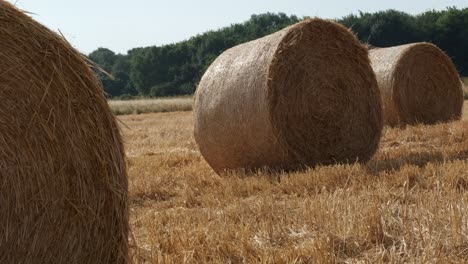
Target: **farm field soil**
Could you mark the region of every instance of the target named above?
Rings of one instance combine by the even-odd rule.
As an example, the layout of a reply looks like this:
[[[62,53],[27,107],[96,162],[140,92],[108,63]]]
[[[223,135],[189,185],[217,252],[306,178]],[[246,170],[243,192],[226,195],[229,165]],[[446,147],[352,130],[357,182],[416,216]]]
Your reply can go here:
[[[132,234],[130,242],[133,259],[138,263],[276,263],[395,262],[415,262],[462,263],[468,261],[468,124],[466,113],[462,121],[430,126],[414,126],[403,128],[386,128],[378,152],[368,164],[325,166],[294,173],[245,175],[241,173],[219,176],[215,174],[201,156],[193,138],[193,123],[191,111],[120,116],[128,158],[131,224]],[[468,107],[465,102],[465,114]]]
[[[108,102],[110,106],[112,112],[116,115],[126,115],[131,114],[152,113],[167,112],[184,111],[192,111],[193,99],[191,96],[181,96],[179,97],[166,97],[147,99],[120,100],[109,100]]]

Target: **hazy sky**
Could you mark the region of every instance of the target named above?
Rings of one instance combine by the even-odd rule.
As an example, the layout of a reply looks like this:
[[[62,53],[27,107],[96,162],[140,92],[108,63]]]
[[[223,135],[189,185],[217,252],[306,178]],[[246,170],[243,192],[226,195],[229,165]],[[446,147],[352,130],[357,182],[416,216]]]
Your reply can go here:
[[[99,47],[105,47],[124,54],[130,48],[146,46],[166,44],[183,40],[202,32],[226,26],[247,20],[251,15],[268,12],[283,12],[289,15],[294,14],[300,16],[316,16],[324,18],[337,18],[360,11],[369,12],[390,9],[396,9],[413,14],[432,9],[444,9],[449,6],[468,7],[468,0],[403,0],[381,1],[371,0],[349,1],[327,0],[236,0],[232,1],[210,0],[169,0],[165,1],[155,0],[112,0],[8,0],[22,9],[34,13],[33,17],[55,31],[60,30],[71,43],[82,52],[88,53]]]

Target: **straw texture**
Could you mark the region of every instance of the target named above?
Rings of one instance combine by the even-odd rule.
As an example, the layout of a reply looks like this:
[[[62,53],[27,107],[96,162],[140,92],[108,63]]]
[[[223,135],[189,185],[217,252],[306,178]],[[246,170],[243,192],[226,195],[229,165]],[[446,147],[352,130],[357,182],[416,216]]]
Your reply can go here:
[[[370,58],[377,77],[382,96],[385,123],[391,126],[399,126],[418,123],[431,124],[458,119],[461,117],[463,101],[462,83],[455,67],[450,59],[444,52],[434,45],[429,43],[414,43],[411,44],[387,48],[378,48],[370,50]]]
[[[128,212],[127,205],[127,181],[123,147],[117,124],[107,104],[101,85],[81,55],[62,38],[39,24],[7,2],[0,0],[0,222],[0,263],[127,263],[127,253]]]
[[[361,45],[350,31],[334,22],[317,19],[309,19],[268,36],[231,48],[218,57],[205,73],[197,89],[195,107],[195,138],[202,154],[215,171],[219,173],[231,169],[293,169],[322,164],[362,161],[367,161],[377,149],[382,127],[382,118],[380,97],[375,76],[370,65],[367,49]]]

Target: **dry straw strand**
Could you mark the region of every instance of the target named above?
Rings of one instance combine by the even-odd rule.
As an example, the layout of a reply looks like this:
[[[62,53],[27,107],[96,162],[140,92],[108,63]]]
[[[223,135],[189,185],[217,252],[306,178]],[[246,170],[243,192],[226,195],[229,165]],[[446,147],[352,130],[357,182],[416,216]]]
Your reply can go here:
[[[382,97],[385,124],[392,126],[398,126],[421,123],[432,124],[460,119],[462,113],[463,99],[462,83],[455,66],[447,55],[435,45],[428,43],[415,43],[387,48],[377,48],[370,50],[370,58],[377,77]]]
[[[225,170],[242,168],[249,169],[267,168],[272,169],[294,169],[312,165],[362,161],[367,161],[377,149],[382,127],[381,102],[376,80],[370,64],[367,50],[348,29],[334,22],[318,19],[308,19],[268,36],[237,46],[226,51],[217,58],[202,78],[195,95],[195,138],[204,157],[214,170],[219,173]]]
[[[119,129],[107,103],[100,83],[82,56],[61,37],[38,23],[24,13],[5,1],[0,0],[0,94],[2,101],[0,110],[0,263],[127,263],[128,208],[127,201],[127,179],[123,147]]]

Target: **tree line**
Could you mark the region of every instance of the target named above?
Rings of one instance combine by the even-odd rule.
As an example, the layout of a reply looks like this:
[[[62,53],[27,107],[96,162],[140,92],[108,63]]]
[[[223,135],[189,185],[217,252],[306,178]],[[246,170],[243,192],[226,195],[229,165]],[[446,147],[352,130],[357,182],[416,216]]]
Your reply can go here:
[[[252,15],[248,21],[198,35],[187,40],[173,44],[132,49],[126,54],[117,54],[106,48],[99,48],[87,56],[110,75],[96,71],[104,86],[105,91],[110,97],[153,96],[170,96],[192,94],[204,72],[218,55],[230,47],[273,33],[287,26],[298,22],[303,19],[293,15],[289,16],[283,13],[268,13],[259,15]],[[447,8],[441,11],[428,11],[418,15],[413,15],[394,10],[390,10],[373,13],[366,13],[352,14],[336,21],[353,30],[362,42],[377,47],[385,47],[424,41],[434,43],[447,53],[453,60],[462,75],[468,75],[468,9]]]

